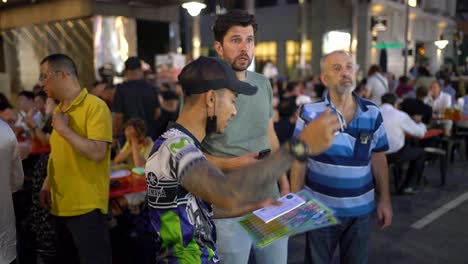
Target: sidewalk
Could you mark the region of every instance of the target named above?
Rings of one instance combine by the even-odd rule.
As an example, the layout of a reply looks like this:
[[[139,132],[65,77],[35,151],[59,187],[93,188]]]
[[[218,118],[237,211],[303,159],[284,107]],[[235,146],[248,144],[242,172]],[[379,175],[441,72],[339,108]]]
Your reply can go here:
[[[428,184],[416,195],[392,195],[392,204],[394,212],[393,225],[384,231],[380,231],[376,223],[372,228],[369,263],[390,264],[396,263],[401,264],[426,263],[424,264],[447,263],[453,264],[460,263],[467,263],[468,252],[466,246],[468,242],[468,230],[467,226],[468,216],[468,201],[464,201],[456,207],[442,215],[429,224],[420,229],[416,229],[410,226],[422,218],[460,196],[468,192],[468,164],[464,165],[457,155],[454,163],[449,163],[445,188],[440,186],[440,177],[438,163],[427,165],[424,174],[428,180]],[[289,239],[288,264],[302,264],[304,259],[305,242],[303,234]],[[336,253],[333,263],[339,263],[339,258]]]

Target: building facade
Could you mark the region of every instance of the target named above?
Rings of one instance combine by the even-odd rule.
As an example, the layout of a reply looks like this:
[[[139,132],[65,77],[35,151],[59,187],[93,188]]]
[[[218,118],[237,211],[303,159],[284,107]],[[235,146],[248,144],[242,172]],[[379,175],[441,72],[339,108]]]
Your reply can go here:
[[[335,49],[345,49],[354,54],[361,71],[360,75],[365,76],[370,65],[380,63],[385,55],[380,55],[385,48],[387,71],[399,76],[403,75],[406,5],[406,0],[330,0],[324,1],[306,0],[302,1],[286,0],[275,0],[271,1],[256,1],[255,13],[259,28],[256,37],[256,70],[260,71],[265,61],[270,60],[276,63],[281,75],[296,79],[302,74],[319,74],[320,56]],[[456,0],[417,0],[414,7],[410,7],[408,14],[408,51],[407,61],[408,69],[417,63],[423,63],[428,65],[433,73],[438,70],[443,63],[445,57],[452,57],[454,51],[449,44],[443,51],[435,46],[434,41],[438,40],[441,36],[451,43],[453,39],[453,33],[456,29],[455,16]],[[215,19],[213,15],[206,15],[201,18],[202,27],[202,50],[209,55],[213,41],[211,27]],[[378,22],[386,27],[375,27]],[[301,65],[301,59],[306,63]]]

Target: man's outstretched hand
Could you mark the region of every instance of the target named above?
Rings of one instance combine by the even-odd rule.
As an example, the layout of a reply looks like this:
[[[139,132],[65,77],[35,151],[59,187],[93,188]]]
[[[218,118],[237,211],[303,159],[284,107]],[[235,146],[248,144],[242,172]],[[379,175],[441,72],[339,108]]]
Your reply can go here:
[[[299,138],[303,141],[308,145],[310,154],[315,155],[319,154],[328,149],[332,144],[335,136],[335,132],[340,128],[340,124],[336,115],[337,114],[331,113],[330,108],[327,108],[325,112],[320,115],[319,117],[307,124],[299,136]]]

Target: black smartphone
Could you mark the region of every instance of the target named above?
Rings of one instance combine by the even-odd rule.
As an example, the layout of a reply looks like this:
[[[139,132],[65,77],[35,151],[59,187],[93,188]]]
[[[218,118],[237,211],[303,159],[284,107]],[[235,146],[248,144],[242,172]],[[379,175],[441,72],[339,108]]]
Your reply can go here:
[[[268,156],[271,152],[271,150],[270,149],[266,149],[261,151],[260,151],[257,157],[258,160],[259,158],[259,160],[264,158]]]

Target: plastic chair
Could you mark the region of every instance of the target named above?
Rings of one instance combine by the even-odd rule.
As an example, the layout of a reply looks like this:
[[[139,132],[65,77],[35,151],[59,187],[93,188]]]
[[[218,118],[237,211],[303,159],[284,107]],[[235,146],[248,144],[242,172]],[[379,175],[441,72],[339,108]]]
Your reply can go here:
[[[447,152],[443,149],[431,147],[427,147],[423,150],[430,156],[428,157],[434,158],[439,160],[440,168],[441,186],[445,186],[446,178],[447,157]]]

